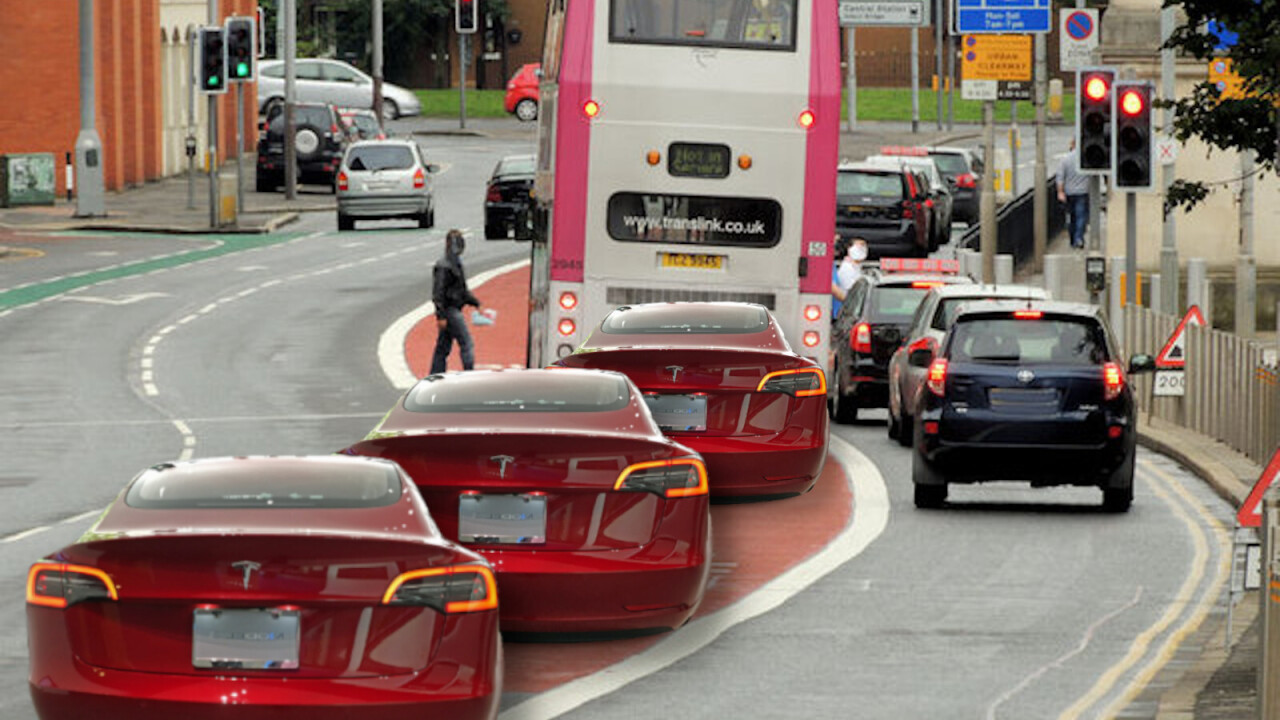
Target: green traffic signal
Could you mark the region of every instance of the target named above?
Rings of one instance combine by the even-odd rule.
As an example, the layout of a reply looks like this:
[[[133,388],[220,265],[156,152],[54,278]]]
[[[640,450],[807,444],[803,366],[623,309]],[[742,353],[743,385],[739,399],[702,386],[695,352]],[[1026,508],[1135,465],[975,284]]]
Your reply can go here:
[[[244,62],[239,62],[236,67],[237,77],[247,77],[249,74],[249,67],[248,63]]]
[[[220,85],[220,81],[219,77],[215,75],[211,75],[208,79],[207,84],[211,87],[217,87]]]

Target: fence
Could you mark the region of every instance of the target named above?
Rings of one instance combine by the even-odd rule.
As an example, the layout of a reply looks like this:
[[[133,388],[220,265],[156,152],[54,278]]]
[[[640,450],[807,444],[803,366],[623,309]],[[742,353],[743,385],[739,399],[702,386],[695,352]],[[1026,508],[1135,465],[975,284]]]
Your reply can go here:
[[[997,213],[997,254],[1011,254],[1014,258],[1015,268],[1021,268],[1032,259],[1034,251],[1034,187],[1030,187],[1016,198],[1000,208]],[[1048,200],[1048,237],[1052,238],[1065,229],[1064,207],[1056,199],[1056,180],[1050,176],[1046,182],[1046,196]],[[978,223],[969,227],[958,242],[956,247],[980,250],[981,229]],[[988,182],[983,192],[994,192]],[[987,172],[995,172],[989,163]]]
[[[1265,465],[1280,444],[1280,391],[1274,357],[1266,345],[1210,328],[1189,325],[1186,329],[1185,394],[1179,398],[1154,396],[1154,379],[1150,374],[1131,377],[1137,403],[1151,415],[1221,441],[1259,465]],[[1156,355],[1179,324],[1180,317],[1155,312],[1139,306],[1127,305],[1123,311],[1123,344],[1126,356],[1137,353]]]

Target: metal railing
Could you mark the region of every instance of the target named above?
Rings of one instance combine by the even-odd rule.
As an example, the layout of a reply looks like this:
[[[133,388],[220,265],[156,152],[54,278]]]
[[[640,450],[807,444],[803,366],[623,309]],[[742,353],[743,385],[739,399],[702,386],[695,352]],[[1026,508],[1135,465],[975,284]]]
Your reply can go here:
[[[1130,378],[1140,407],[1151,415],[1215,439],[1248,457],[1252,462],[1265,466],[1280,443],[1280,385],[1273,355],[1268,358],[1267,345],[1211,328],[1189,325],[1186,329],[1185,393],[1182,397],[1154,396],[1155,378],[1149,374]],[[1157,355],[1176,328],[1181,318],[1128,304],[1123,311],[1123,344],[1126,356],[1137,353]]]
[[[1029,189],[1000,208],[997,213],[997,253],[1013,255],[1016,270],[1032,260],[1034,249],[1034,187]],[[1056,199],[1056,181],[1051,176],[1045,185],[1048,199],[1048,237],[1052,238],[1064,230],[1066,223],[1063,207]],[[974,224],[968,228],[956,245],[961,248],[980,249],[980,225]],[[989,185],[983,192],[993,192]]]

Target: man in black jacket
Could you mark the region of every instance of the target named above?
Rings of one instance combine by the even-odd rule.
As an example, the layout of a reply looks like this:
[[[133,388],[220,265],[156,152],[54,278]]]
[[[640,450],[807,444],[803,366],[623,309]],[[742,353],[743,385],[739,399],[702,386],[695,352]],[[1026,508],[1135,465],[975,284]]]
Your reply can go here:
[[[446,234],[445,255],[435,263],[433,274],[433,299],[437,321],[438,333],[430,374],[444,373],[446,369],[448,356],[455,338],[458,344],[464,369],[473,370],[474,358],[473,343],[462,314],[462,308],[467,305],[479,308],[481,303],[467,288],[465,272],[460,258],[465,248],[465,239],[460,230],[452,229]]]

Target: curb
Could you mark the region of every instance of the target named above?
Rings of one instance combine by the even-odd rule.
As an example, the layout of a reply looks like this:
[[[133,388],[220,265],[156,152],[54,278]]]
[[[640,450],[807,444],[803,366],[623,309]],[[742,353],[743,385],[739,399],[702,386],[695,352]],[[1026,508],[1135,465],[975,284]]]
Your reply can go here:
[[[42,232],[86,231],[91,232],[115,232],[145,234],[203,235],[212,234],[265,234],[273,232],[282,226],[297,221],[302,211],[277,212],[274,216],[259,224],[240,226],[228,226],[216,228],[171,225],[89,222],[44,223],[15,225],[11,224],[0,224],[6,229]],[[0,257],[12,252],[12,248],[0,248]],[[333,210],[333,208],[317,208],[316,211]]]
[[[1251,488],[1242,483],[1233,471],[1190,446],[1194,444],[1179,440],[1177,430],[1165,430],[1151,427],[1151,418],[1147,413],[1141,413],[1139,417],[1139,426],[1138,440],[1143,446],[1173,458],[1203,480],[1225,501],[1238,506],[1248,495]],[[1195,435],[1189,431],[1183,431],[1190,435]]]
[[[411,134],[417,136],[449,136],[472,137],[490,137],[489,134],[481,131],[462,129],[453,130],[433,130],[429,129],[423,130],[414,130]]]

